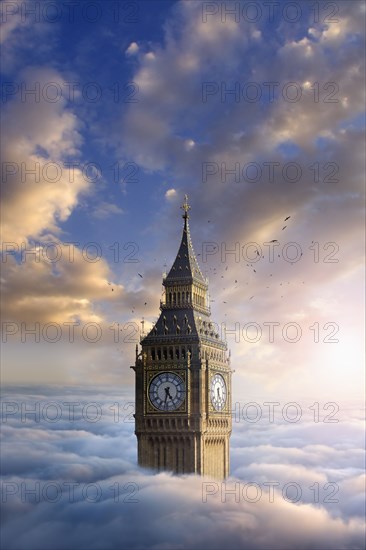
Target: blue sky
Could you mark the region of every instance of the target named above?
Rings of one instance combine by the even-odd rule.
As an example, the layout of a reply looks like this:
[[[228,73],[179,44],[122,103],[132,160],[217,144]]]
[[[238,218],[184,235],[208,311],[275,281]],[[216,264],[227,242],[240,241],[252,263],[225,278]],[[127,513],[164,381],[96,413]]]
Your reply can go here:
[[[338,403],[341,411],[356,410],[364,396],[364,133],[364,3],[359,1],[278,3],[272,17],[268,3],[177,1],[76,1],[72,19],[68,2],[28,2],[2,2],[2,102],[3,120],[2,251],[2,301],[3,335],[1,379],[4,385],[17,388],[19,403],[42,385],[41,395],[52,396],[52,386],[80,394],[80,385],[95,387],[123,388],[123,395],[133,395],[134,382],[131,368],[143,317],[147,330],[158,317],[163,272],[173,264],[182,232],[181,203],[189,194],[191,236],[202,271],[209,279],[212,317],[228,341],[234,371],[233,394],[234,402],[302,402],[307,409],[314,403]],[[283,470],[298,459],[302,476],[306,467],[315,481],[341,480],[345,485],[344,507],[338,510],[343,548],[361,548],[359,534],[360,499],[351,493],[363,480],[359,467],[361,418],[345,411],[345,424],[320,448],[322,435],[310,428],[283,435],[283,426],[252,429],[253,439],[242,447],[242,425],[234,427],[233,479],[248,479],[248,472],[267,480],[276,475],[270,465],[276,462]],[[282,539],[274,527],[276,517],[285,511],[273,507],[260,518],[272,518],[277,547],[293,547],[293,538]],[[136,476],[146,476],[134,466],[135,441],[129,434],[124,466]],[[327,538],[310,539],[302,532],[302,547],[325,548]],[[244,536],[230,507],[234,546]],[[340,453],[339,441],[346,441],[352,467],[348,470]],[[322,529],[329,532],[332,512],[320,507]],[[44,435],[32,425],[26,439],[26,447]],[[49,547],[48,537],[28,547],[26,533],[19,548]],[[205,547],[198,530],[186,548]],[[337,454],[333,470],[322,478],[328,458]],[[21,472],[36,480],[39,467],[35,457],[33,470]],[[257,471],[253,454],[257,451],[266,471]],[[23,438],[18,424],[9,438]],[[55,479],[62,474],[62,459],[55,469]],[[76,435],[65,430],[65,441]],[[308,459],[314,449],[314,469]],[[253,533],[253,548],[261,548]],[[93,329],[101,335],[92,343]],[[49,425],[45,437],[54,438]],[[237,11],[225,16],[225,7]],[[262,441],[270,436],[270,448]],[[248,470],[239,468],[241,458]],[[212,519],[201,519],[205,527]]]
[[[3,106],[6,127],[3,226],[3,241],[10,243],[4,270],[6,320],[17,324],[11,326],[5,353],[9,355],[3,375],[8,383],[53,381],[68,384],[87,378],[91,382],[114,382],[121,369],[121,350],[127,362],[133,360],[133,346],[110,347],[112,323],[153,323],[158,314],[162,273],[173,261],[181,235],[181,206],[185,192],[190,196],[192,237],[203,270],[209,278],[214,321],[233,329],[240,322],[240,342],[229,336],[233,356],[239,363],[253,361],[257,368],[240,369],[238,388],[289,387],[292,392],[299,388],[288,365],[297,363],[302,387],[312,395],[314,375],[322,381],[315,389],[331,384],[333,393],[341,395],[344,387],[358,397],[362,372],[362,313],[359,309],[359,297],[363,292],[362,227],[364,108],[362,51],[364,7],[359,1],[336,4],[283,3],[271,13],[267,4],[229,4],[237,12],[225,15],[225,4],[189,2],[96,3],[76,3],[73,20],[66,5],[39,4],[39,13],[27,15],[28,3],[4,7]],[[72,372],[60,362],[64,352],[73,365],[76,356],[63,331],[61,342],[49,345],[45,340],[34,348],[31,337],[21,346],[21,322],[81,322],[99,322],[104,337],[98,346],[86,345],[84,358]],[[304,337],[291,345],[280,336],[273,343],[263,338],[256,344],[242,338],[242,328],[248,321],[260,324],[272,322],[299,323],[303,335],[310,335],[315,322],[325,331],[317,344]],[[324,345],[328,323],[335,323],[344,337],[335,345]],[[38,242],[42,262],[21,261],[21,245],[31,250]],[[249,242],[262,250],[256,270],[246,252]],[[53,242],[61,257],[58,261],[45,261],[44,249]],[[25,172],[37,163],[41,172],[37,181]],[[293,264],[285,258],[289,249],[299,258]],[[32,367],[21,359],[27,346]],[[215,253],[205,256],[205,250],[216,242]],[[50,356],[56,363],[53,369],[44,368]],[[278,250],[270,252],[269,243],[278,240]],[[343,368],[351,349],[351,367]],[[124,373],[127,384],[132,384],[131,373]],[[238,246],[238,255],[224,254]],[[38,88],[39,96],[25,91]],[[276,364],[276,380],[270,375]],[[100,362],[107,355],[107,368]]]

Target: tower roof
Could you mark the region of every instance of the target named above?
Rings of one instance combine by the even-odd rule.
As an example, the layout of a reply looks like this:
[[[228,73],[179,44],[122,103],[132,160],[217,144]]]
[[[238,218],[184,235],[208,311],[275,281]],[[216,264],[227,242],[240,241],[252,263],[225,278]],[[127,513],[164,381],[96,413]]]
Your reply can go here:
[[[184,224],[181,242],[176,258],[168,274],[165,279],[164,284],[169,283],[190,281],[194,280],[202,284],[207,287],[207,282],[201,271],[196,257],[194,251],[190,235],[189,222],[188,224],[189,217],[188,212],[190,208],[187,195],[185,195],[185,202],[181,208],[185,211],[182,216],[184,220]]]

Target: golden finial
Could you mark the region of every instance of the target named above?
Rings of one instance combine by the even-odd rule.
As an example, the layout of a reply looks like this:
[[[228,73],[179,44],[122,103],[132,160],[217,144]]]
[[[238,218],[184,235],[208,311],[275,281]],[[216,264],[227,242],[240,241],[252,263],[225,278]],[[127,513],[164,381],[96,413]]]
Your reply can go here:
[[[192,208],[190,206],[188,203],[188,196],[189,195],[185,194],[184,201],[183,205],[181,207],[184,211],[184,213],[182,217],[185,219],[189,219],[188,211]]]

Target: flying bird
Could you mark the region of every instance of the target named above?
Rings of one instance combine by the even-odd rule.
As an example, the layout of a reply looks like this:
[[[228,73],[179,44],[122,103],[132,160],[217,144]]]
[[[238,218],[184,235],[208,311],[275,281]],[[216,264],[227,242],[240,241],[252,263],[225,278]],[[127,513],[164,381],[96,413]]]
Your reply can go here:
[[[143,275],[139,273],[138,274],[142,279],[143,277]]]
[[[276,242],[278,242],[278,240],[274,239],[270,241],[271,243]]]
[[[285,221],[289,220],[291,216],[287,216],[284,221]]]
[[[281,229],[283,230],[288,226],[285,226]]]

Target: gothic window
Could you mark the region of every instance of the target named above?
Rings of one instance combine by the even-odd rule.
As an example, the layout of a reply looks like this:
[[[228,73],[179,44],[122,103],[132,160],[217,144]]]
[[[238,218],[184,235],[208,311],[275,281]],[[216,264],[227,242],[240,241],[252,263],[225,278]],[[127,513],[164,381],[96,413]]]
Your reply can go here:
[[[180,360],[179,359],[180,357],[179,348],[175,348],[175,353],[176,359]]]
[[[178,292],[178,305],[180,305],[180,299],[181,295],[180,297],[180,292]]]
[[[151,357],[154,362],[155,360],[155,356],[156,358],[155,352],[155,348],[152,348],[151,353]]]
[[[157,356],[158,360],[161,360],[161,350],[159,347],[157,350]]]
[[[169,302],[170,306],[172,302],[172,294],[173,293],[169,292]]]
[[[163,356],[164,360],[167,360],[167,348],[164,347],[163,350]]]
[[[176,304],[176,294],[174,291],[173,296],[173,304]]]
[[[169,349],[169,357],[172,361],[173,357],[173,349],[171,346]]]
[[[184,347],[182,349],[182,358],[185,359],[186,357],[186,351]]]

